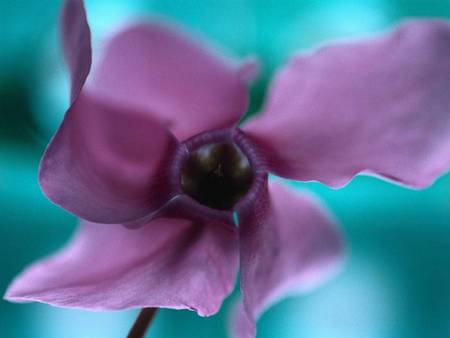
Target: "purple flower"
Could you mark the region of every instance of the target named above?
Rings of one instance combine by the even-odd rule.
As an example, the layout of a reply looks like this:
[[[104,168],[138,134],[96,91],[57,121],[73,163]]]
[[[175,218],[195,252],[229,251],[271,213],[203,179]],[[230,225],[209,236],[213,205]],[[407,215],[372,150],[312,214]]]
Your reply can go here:
[[[403,23],[392,33],[374,40],[327,46],[309,55],[297,55],[279,71],[270,88],[267,102],[259,115],[237,128],[248,104],[247,81],[254,75],[256,66],[251,62],[238,63],[217,54],[173,28],[161,23],[142,23],[133,25],[113,36],[91,72],[90,33],[82,0],[67,0],[63,9],[62,30],[65,56],[71,75],[71,104],[59,129],[47,148],[41,163],[39,179],[44,192],[52,201],[83,219],[72,242],[62,251],[31,266],[16,279],[6,293],[5,299],[18,302],[37,301],[59,306],[89,309],[116,309],[154,307],[195,310],[201,316],[217,313],[224,298],[231,292],[240,266],[243,301],[236,314],[235,332],[238,337],[255,336],[255,321],[266,307],[292,291],[305,291],[332,275],[342,261],[343,245],[334,221],[313,197],[294,193],[275,182],[268,183],[268,172],[290,179],[305,181],[317,180],[333,187],[343,186],[358,173],[373,174],[403,185],[419,188],[429,185],[450,167],[450,24],[436,20],[417,20]]]

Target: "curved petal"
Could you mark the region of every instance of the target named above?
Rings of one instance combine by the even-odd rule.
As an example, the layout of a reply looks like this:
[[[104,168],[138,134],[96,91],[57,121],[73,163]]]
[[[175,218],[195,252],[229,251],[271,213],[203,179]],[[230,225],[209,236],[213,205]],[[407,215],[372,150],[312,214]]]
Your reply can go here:
[[[136,24],[114,35],[106,46],[103,57],[93,71],[92,76],[89,80],[89,89],[101,96],[122,104],[153,113],[166,125],[180,141],[207,130],[229,127],[236,124],[247,108],[248,95],[245,82],[246,72],[230,61],[209,50],[200,42],[192,40],[174,28],[164,24],[155,22]]]
[[[298,180],[317,180],[334,187],[342,186],[359,172],[373,173],[412,187],[425,187],[450,168],[450,24],[441,20],[405,22],[392,33],[382,38],[362,42],[342,44],[326,47],[308,56],[297,56],[279,73],[272,86],[269,98],[263,113],[243,128],[266,153],[271,162],[271,168],[276,174]]]
[[[83,1],[79,0],[66,0],[63,6],[61,17],[61,35],[64,55],[69,69],[71,81],[71,101],[73,102],[81,90],[90,71],[92,54],[91,47],[91,38],[90,29],[87,20]]]
[[[206,317],[217,312],[224,298],[233,289],[238,265],[237,235],[235,229],[218,224],[210,224],[202,226],[182,220],[159,219],[137,230],[129,230],[120,225],[110,225],[87,223],[82,223],[72,242],[58,254],[34,264],[23,272],[8,289],[5,298],[10,301],[21,302],[37,301],[57,306],[87,309],[104,310],[151,307],[158,307],[193,310]]]
[[[333,275],[341,264],[343,256],[343,243],[338,229],[330,216],[315,199],[307,195],[300,195],[289,191],[277,183],[271,183],[268,197],[255,212],[245,215],[241,222],[240,235],[241,287],[244,304],[237,313],[234,324],[235,336],[242,338],[253,338],[256,332],[255,321],[265,309],[275,302],[293,292],[305,292]]]
[[[40,185],[49,199],[81,218],[94,222],[109,223],[121,223],[135,220],[155,211],[171,198],[167,175],[168,161],[177,144],[175,139],[165,128],[145,114],[117,106],[113,107],[81,93],[66,114],[62,124],[46,150],[41,162],[39,176]]]

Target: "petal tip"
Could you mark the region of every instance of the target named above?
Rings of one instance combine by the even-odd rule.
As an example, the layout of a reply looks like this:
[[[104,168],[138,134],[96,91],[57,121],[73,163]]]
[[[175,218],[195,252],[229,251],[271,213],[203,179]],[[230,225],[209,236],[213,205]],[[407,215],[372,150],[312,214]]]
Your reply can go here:
[[[238,71],[241,78],[244,82],[248,84],[252,84],[257,79],[261,72],[262,65],[260,60],[255,56],[253,55],[249,55],[251,56],[246,57],[240,65]]]

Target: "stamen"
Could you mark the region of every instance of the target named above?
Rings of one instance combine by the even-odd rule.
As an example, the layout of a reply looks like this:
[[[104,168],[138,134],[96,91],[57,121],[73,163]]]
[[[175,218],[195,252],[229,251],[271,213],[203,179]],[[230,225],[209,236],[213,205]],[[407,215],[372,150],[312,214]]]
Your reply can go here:
[[[211,143],[203,146],[192,152],[186,160],[181,171],[181,185],[183,192],[187,194],[202,204],[216,209],[225,210],[231,210],[241,197],[247,193],[253,181],[253,171],[248,159],[238,147],[231,143]]]

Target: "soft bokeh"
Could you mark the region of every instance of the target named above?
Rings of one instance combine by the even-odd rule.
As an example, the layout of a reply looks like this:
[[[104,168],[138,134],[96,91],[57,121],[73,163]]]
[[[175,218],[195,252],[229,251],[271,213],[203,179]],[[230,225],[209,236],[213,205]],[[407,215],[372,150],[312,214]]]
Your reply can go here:
[[[292,183],[299,189],[310,189],[323,198],[341,222],[349,244],[350,254],[343,273],[323,287],[307,295],[286,300],[271,309],[259,321],[259,337],[277,337],[364,338],[381,337],[437,338],[450,337],[450,175],[446,175],[425,191],[411,191],[370,177],[359,177],[344,189],[332,190],[320,184]],[[0,290],[3,294],[9,282],[25,265],[59,248],[70,236],[75,226],[75,218],[49,202],[40,192],[37,182],[37,166],[46,143],[57,126],[68,103],[68,88],[58,40],[58,17],[61,1],[0,0],[1,43],[0,66],[0,226]],[[258,55],[263,63],[263,75],[253,88],[251,112],[258,111],[272,73],[294,50],[311,48],[333,39],[353,39],[384,31],[404,18],[413,16],[450,18],[450,0],[287,1],[267,0],[129,0],[115,1],[87,0],[86,4],[94,38],[94,45],[119,24],[134,17],[161,15],[181,23],[239,56]],[[136,315],[135,311],[97,313],[54,308],[39,304],[11,304],[1,300],[0,305],[0,337],[17,337],[76,338],[83,337],[124,337]],[[197,338],[226,337],[227,313],[232,301],[232,296],[218,315],[205,319],[186,311],[160,311],[149,337],[193,337]]]

